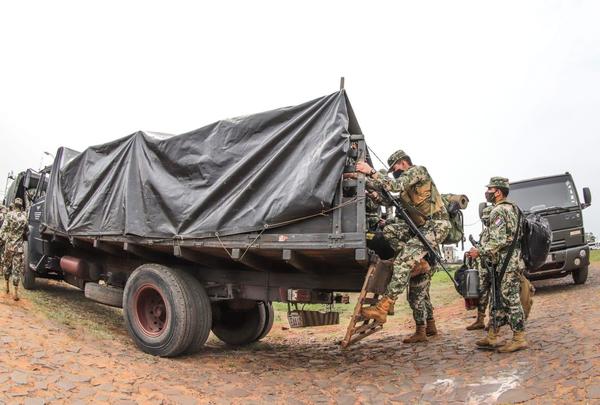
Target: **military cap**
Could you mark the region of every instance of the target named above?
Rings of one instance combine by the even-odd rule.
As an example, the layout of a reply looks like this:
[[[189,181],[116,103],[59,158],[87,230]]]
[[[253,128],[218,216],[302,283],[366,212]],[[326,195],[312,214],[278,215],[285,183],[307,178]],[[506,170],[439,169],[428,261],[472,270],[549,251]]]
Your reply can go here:
[[[21,207],[23,206],[23,202],[22,199],[17,197],[14,201],[14,205],[17,207]]]
[[[405,158],[410,157],[402,150],[396,150],[388,159],[388,164],[389,168],[388,172],[392,171],[392,167],[395,166],[393,165],[403,158]]]
[[[506,178],[497,176],[491,178],[489,184],[485,187],[492,188],[490,187],[497,188],[509,189],[509,180]]]

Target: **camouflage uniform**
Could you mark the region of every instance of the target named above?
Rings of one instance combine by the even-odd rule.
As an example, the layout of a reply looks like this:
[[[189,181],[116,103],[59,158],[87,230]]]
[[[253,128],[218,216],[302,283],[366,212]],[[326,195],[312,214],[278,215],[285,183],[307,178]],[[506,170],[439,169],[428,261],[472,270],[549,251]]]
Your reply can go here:
[[[4,242],[4,253],[2,263],[2,272],[7,283],[12,276],[13,286],[18,286],[23,266],[23,238],[27,224],[27,217],[20,207],[21,203],[19,198],[15,200],[15,209],[9,212],[6,216],[0,231],[1,238]]]
[[[380,206],[378,203],[368,196],[365,200],[365,205],[367,225],[367,229],[373,232],[377,230],[381,218],[380,211]]]
[[[518,212],[516,206],[511,202],[504,200],[494,204],[490,215],[487,241],[482,242],[479,249],[482,260],[489,259],[497,275],[500,272],[510,248],[516,235],[518,220]],[[508,323],[514,332],[524,332],[524,313],[520,299],[520,277],[523,272],[524,264],[521,258],[521,249],[518,242],[508,264],[500,286],[503,309],[496,314],[496,322],[497,328]],[[508,188],[508,179],[493,177],[488,187],[501,187]]]
[[[384,229],[384,235],[396,253],[392,278],[387,288],[386,296],[394,300],[411,284],[408,299],[413,312],[413,316],[417,325],[424,325],[426,319],[433,319],[433,310],[429,296],[431,273],[416,276],[411,280],[410,275],[411,271],[427,254],[427,250],[416,236],[412,235],[406,223],[400,220],[395,223],[387,225]],[[414,210],[420,207],[414,203],[416,193],[423,191],[423,187],[430,187],[426,190],[428,198],[420,202],[428,208],[428,212],[419,214],[422,223],[417,227],[435,248],[445,240],[450,228],[449,218],[440,196],[426,168],[422,166],[412,166],[396,179],[377,175],[370,180],[374,187],[384,188],[391,192],[400,194],[400,199],[406,207]],[[404,151],[396,151],[388,160],[390,167],[405,156]]]
[[[479,277],[480,295],[478,305],[478,312],[485,314],[489,303],[490,289],[490,277],[487,268],[481,261],[481,257],[474,260],[474,268],[478,269]],[[484,228],[481,233],[479,242],[482,244],[486,244],[489,238],[489,233],[488,229],[489,225],[489,219],[490,213],[493,207],[489,206],[483,210],[482,217],[482,221]]]

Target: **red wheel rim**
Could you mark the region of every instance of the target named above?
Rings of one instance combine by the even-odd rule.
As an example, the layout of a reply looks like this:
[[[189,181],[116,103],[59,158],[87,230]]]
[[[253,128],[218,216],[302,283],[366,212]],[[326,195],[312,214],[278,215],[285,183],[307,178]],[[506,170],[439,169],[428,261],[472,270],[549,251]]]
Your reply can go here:
[[[169,323],[169,316],[168,305],[161,292],[152,285],[148,284],[143,284],[136,292],[134,296],[134,305],[136,321],[143,333],[151,337],[155,337],[159,336],[166,330]]]

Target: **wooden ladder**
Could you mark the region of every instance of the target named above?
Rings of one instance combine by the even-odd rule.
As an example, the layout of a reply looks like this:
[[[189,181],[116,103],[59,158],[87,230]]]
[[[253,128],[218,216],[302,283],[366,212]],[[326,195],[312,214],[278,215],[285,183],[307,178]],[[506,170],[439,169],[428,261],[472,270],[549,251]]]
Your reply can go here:
[[[374,320],[365,319],[361,314],[363,307],[374,305],[378,302],[382,295],[385,291],[391,277],[392,271],[392,262],[378,259],[375,259],[370,265],[366,276],[345,336],[341,343],[341,347],[344,349],[356,342],[370,335],[379,331],[383,328],[384,325]]]

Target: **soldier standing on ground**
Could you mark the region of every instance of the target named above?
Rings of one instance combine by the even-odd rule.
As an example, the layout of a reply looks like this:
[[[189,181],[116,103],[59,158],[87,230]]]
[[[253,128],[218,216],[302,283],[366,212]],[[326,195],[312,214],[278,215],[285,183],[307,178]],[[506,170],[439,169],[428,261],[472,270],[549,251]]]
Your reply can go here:
[[[386,321],[389,308],[410,283],[409,303],[412,309],[417,331],[403,342],[408,343],[427,341],[427,335],[437,334],[431,303],[429,297],[429,287],[431,279],[431,269],[425,258],[427,250],[415,235],[411,234],[407,224],[403,221],[397,221],[384,227],[384,235],[396,253],[393,266],[393,274],[384,296],[376,305],[363,310],[362,315],[368,319],[373,319],[381,323]],[[400,194],[399,198],[413,220],[423,234],[433,246],[437,246],[445,240],[450,228],[449,217],[437,188],[425,167],[413,165],[411,158],[400,149],[388,158],[389,171],[394,174],[394,179],[381,175],[364,162],[357,163],[356,170],[369,176],[370,183],[377,187],[384,188],[391,192]]]
[[[490,277],[486,266],[483,265],[481,256],[474,260],[473,267],[478,270],[479,278],[479,296],[477,318],[474,323],[466,327],[467,330],[479,330],[485,328],[485,314],[489,303],[490,287]],[[480,235],[479,243],[486,244],[489,237],[489,218],[493,206],[488,206],[483,209],[481,220],[483,225],[483,229]]]
[[[2,234],[0,232],[0,274],[2,271],[4,252],[4,241],[2,237]],[[4,205],[0,204],[0,230],[1,228],[7,213],[7,209]]]
[[[11,276],[14,288],[13,293],[13,300],[19,301],[18,288],[23,266],[23,239],[25,234],[27,223],[27,215],[22,211],[23,203],[20,198],[16,198],[14,202],[14,209],[7,214],[0,230],[1,237],[4,242],[3,272],[6,283],[6,294],[10,293],[9,285]]]
[[[509,180],[502,177],[492,177],[485,193],[487,201],[493,203],[493,208],[490,214],[489,235],[488,240],[478,248],[474,247],[469,250],[469,256],[474,259],[480,257],[484,260],[488,258],[499,277],[505,260],[508,260],[505,273],[500,281],[500,292],[503,309],[496,316],[496,330],[490,325],[487,336],[475,343],[481,347],[497,347],[497,336],[499,328],[508,323],[513,331],[513,338],[498,349],[499,352],[512,352],[529,347],[525,335],[524,313],[520,298],[520,279],[524,266],[521,256],[521,248],[519,244],[520,231],[518,230],[519,214],[518,208],[512,202],[505,200],[509,192]],[[507,259],[514,241],[514,249],[508,259]]]

